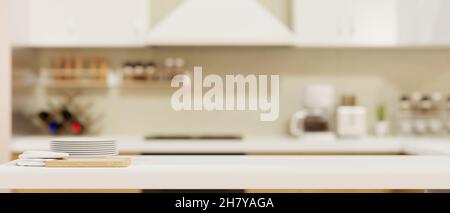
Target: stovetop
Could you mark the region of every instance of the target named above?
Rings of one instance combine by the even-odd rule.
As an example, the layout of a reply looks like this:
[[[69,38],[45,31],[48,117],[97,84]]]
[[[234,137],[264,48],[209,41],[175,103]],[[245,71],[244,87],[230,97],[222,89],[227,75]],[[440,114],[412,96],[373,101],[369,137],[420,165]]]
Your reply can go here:
[[[218,141],[225,140],[236,141],[240,141],[242,140],[242,136],[238,135],[148,135],[150,136],[145,136],[145,140],[150,142],[156,140],[209,140],[213,141],[217,140]]]

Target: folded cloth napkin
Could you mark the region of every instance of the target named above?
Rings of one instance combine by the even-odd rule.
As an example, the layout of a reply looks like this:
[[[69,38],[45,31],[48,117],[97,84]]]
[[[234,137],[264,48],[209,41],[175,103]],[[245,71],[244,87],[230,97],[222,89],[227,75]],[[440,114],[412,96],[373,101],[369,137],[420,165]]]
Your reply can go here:
[[[69,157],[69,153],[63,153],[44,151],[26,151],[19,155],[19,159],[16,161],[16,165],[21,166],[39,167],[43,167],[45,166],[45,162],[57,159],[64,159]]]
[[[26,151],[19,155],[19,159],[64,159],[69,157],[69,155],[68,153],[64,153],[45,151]]]
[[[39,167],[44,167],[46,161],[51,161],[56,159],[20,159],[16,161],[16,165],[18,166],[22,166]]]

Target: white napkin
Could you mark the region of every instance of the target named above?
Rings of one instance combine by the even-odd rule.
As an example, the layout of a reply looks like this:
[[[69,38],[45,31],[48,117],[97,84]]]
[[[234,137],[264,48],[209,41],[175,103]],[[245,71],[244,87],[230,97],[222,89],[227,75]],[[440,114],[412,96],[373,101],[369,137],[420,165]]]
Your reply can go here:
[[[44,167],[46,161],[51,161],[56,159],[20,159],[16,161],[16,165],[21,166],[39,167]]]
[[[69,157],[69,153],[62,153],[46,151],[26,151],[19,155],[19,160],[16,160],[16,165],[19,166],[41,167],[45,167],[45,162],[57,159],[64,159]]]
[[[67,153],[62,153],[46,151],[26,151],[19,155],[19,159],[64,159],[69,157],[69,154]]]

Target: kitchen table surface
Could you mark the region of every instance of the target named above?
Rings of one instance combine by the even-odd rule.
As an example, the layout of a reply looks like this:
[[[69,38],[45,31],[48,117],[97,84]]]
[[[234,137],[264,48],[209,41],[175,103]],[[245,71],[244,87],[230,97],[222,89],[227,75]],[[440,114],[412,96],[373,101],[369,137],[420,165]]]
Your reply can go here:
[[[55,168],[33,167],[17,167],[13,161],[0,166],[0,188],[5,189],[128,189],[450,189],[450,157],[444,156],[133,156],[131,166],[124,168]]]
[[[338,154],[362,154],[366,153],[375,154],[413,154],[450,155],[450,137],[385,137],[381,138],[373,137],[367,137],[359,139],[344,139],[328,140],[295,138],[278,135],[261,135],[259,136],[246,136],[241,140],[217,140],[213,139],[205,140],[145,140],[144,137],[134,136],[108,136],[111,138],[116,139],[120,153],[124,153],[175,154],[179,153],[210,154],[219,153],[224,154],[249,153],[253,154],[264,153],[295,153],[314,154],[318,153],[323,154],[329,153]],[[15,153],[21,153],[28,150],[49,150],[52,137],[44,136],[28,136],[24,137],[13,137],[12,150]]]

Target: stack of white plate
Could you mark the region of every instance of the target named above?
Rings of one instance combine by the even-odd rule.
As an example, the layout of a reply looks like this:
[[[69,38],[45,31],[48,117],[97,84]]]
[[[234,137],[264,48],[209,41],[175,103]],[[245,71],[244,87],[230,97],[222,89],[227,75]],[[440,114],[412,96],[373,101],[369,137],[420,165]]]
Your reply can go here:
[[[94,138],[88,138],[82,137],[80,138],[67,138],[55,139],[51,141],[51,150],[55,152],[59,152],[68,153],[70,157],[105,157],[117,155],[118,151],[117,146],[115,140],[110,139]]]

